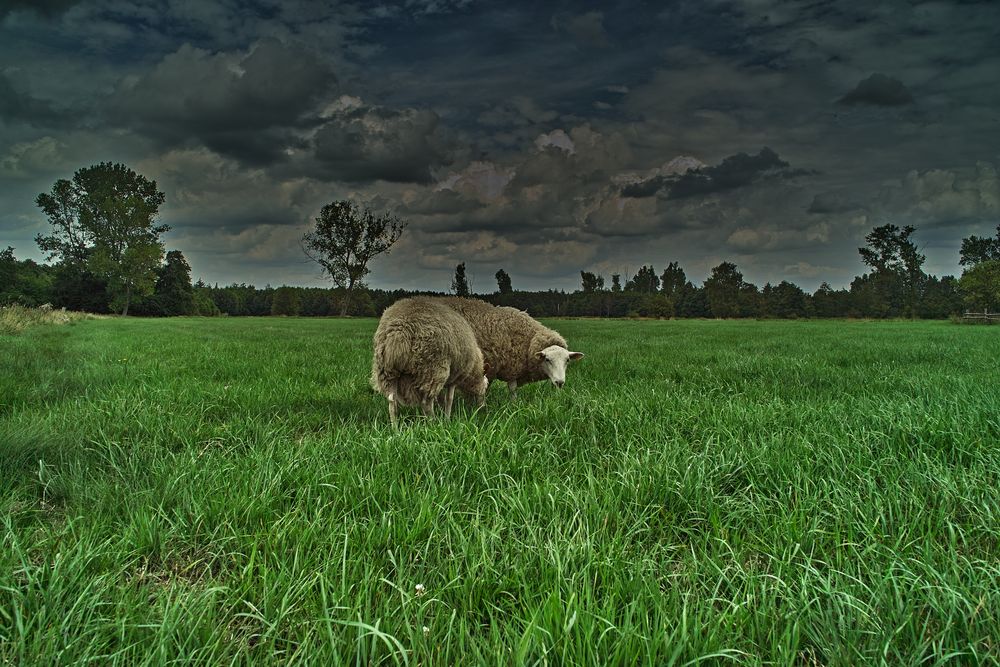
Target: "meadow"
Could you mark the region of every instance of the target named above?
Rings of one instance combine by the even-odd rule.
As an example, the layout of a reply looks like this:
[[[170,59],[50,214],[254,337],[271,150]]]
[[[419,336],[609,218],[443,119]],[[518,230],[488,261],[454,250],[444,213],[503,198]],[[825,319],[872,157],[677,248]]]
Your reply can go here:
[[[505,664],[680,665],[717,663],[800,665],[1000,663],[1000,404],[997,329],[936,322],[548,321],[587,357],[569,369],[565,389],[534,383],[512,404],[502,383],[493,385],[484,413],[461,407],[452,422],[426,421],[409,411],[402,431],[390,429],[385,401],[367,386],[374,319],[104,319],[0,336],[0,664]]]

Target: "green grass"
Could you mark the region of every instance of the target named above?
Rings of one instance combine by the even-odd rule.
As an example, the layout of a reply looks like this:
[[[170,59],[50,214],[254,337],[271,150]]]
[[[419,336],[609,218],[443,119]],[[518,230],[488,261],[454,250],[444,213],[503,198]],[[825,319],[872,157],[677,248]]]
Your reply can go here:
[[[1000,340],[991,328],[899,322],[550,321],[587,357],[571,369],[563,392],[541,383],[524,388],[516,405],[500,383],[492,387],[486,412],[429,424],[409,411],[406,429],[391,431],[385,401],[367,388],[373,320],[271,319],[88,320],[66,327],[36,327],[0,342],[0,664],[251,664],[717,664],[981,664],[1000,662],[1000,406],[996,370]]]

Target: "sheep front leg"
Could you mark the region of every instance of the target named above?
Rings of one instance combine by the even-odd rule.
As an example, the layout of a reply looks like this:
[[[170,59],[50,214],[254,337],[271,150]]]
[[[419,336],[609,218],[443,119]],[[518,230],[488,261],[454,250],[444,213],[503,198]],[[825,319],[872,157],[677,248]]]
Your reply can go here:
[[[444,409],[445,419],[450,419],[454,397],[455,391],[455,386],[453,385],[446,389],[444,404]]]
[[[398,429],[398,404],[394,396],[390,395],[388,400],[389,404],[389,412],[391,424],[393,428]]]
[[[434,411],[435,397],[427,400],[423,401],[422,406],[424,415],[429,418],[434,418]]]
[[[516,380],[512,380],[507,382],[510,394],[512,400],[517,400],[517,387],[518,385]]]

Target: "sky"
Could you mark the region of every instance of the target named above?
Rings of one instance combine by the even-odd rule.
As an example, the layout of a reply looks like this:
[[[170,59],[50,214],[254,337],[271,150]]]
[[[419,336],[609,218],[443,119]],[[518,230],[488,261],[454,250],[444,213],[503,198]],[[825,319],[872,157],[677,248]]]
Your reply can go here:
[[[50,229],[34,198],[82,167],[105,161],[123,162],[157,183],[167,196],[159,220],[171,226],[164,244],[183,251],[196,277],[218,284],[327,285],[299,243],[325,203],[345,198],[401,217],[409,226],[390,254],[373,262],[372,287],[447,290],[456,264],[465,261],[474,291],[494,291],[497,268],[509,272],[515,289],[577,289],[581,270],[628,276],[647,263],[658,271],[676,260],[699,285],[720,261],[732,261],[757,285],[789,280],[811,291],[824,281],[841,288],[865,270],[856,251],[874,226],[913,225],[930,274],[959,274],[958,248],[965,235],[992,235],[1000,210],[1000,1],[671,0],[621,3],[410,0],[383,3],[289,0],[0,0],[0,247],[14,246],[16,256],[43,259],[32,239]]]

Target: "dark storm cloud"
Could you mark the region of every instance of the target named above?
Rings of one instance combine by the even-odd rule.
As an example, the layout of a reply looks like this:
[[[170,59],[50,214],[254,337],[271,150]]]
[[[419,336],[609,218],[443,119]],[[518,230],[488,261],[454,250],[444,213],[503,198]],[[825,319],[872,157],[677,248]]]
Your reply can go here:
[[[702,196],[744,187],[768,177],[797,175],[805,172],[789,169],[789,163],[782,159],[770,148],[764,147],[755,155],[739,153],[724,158],[719,165],[689,170],[679,175],[658,175],[653,178],[626,185],[621,189],[624,197],[639,198],[652,196],[663,191],[668,199],[679,199]]]
[[[314,139],[316,164],[326,179],[353,183],[380,180],[401,183],[429,183],[433,180],[432,169],[452,163],[454,144],[440,124],[440,119],[434,111],[409,109],[398,110],[364,106],[359,100],[352,100],[351,106],[333,112],[328,122],[319,129]]]
[[[45,126],[62,123],[67,120],[67,113],[57,109],[48,101],[34,97],[27,91],[20,89],[2,72],[0,72],[0,120],[8,123],[15,122],[21,122],[36,126]]]
[[[19,11],[32,12],[48,18],[56,17],[81,1],[82,0],[4,0],[0,5],[0,21],[9,14]]]
[[[843,213],[861,208],[861,205],[851,200],[844,193],[821,193],[815,195],[807,210],[808,213],[815,214],[820,214]]]
[[[858,83],[856,87],[837,102],[842,105],[856,105],[861,104],[890,107],[907,105],[914,101],[910,92],[902,82],[892,77],[879,73],[875,73]]]
[[[551,21],[552,26],[555,30],[567,33],[584,47],[603,49],[609,47],[609,40],[603,24],[604,16],[602,12],[596,11],[592,11],[579,15],[554,15]]]
[[[337,81],[331,66],[304,48],[265,38],[244,54],[212,53],[186,44],[166,57],[149,72],[137,80],[125,82],[108,104],[108,113],[118,122],[168,147],[202,144],[223,155],[234,157],[250,164],[265,164],[282,159],[286,149],[305,146],[295,131],[318,124],[317,105],[336,92]]]

